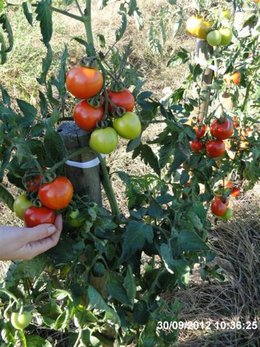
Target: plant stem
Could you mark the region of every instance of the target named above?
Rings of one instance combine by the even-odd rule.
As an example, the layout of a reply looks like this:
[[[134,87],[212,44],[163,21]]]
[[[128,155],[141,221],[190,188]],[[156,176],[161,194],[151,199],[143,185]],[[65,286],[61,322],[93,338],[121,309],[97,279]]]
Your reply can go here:
[[[77,6],[79,12],[82,17],[84,17],[84,14],[79,4],[78,0],[75,0],[75,2]]]
[[[86,6],[85,15],[83,18],[84,23],[86,32],[87,40],[89,47],[92,56],[96,56],[96,54],[94,46],[94,39],[92,30],[91,17],[91,0],[86,0]]]
[[[120,213],[118,205],[116,199],[113,189],[110,179],[109,174],[107,169],[105,160],[102,158],[100,154],[98,154],[98,158],[99,158],[103,176],[103,182],[102,182],[107,196],[110,204],[111,210],[113,215],[115,215],[117,220],[119,220]]]

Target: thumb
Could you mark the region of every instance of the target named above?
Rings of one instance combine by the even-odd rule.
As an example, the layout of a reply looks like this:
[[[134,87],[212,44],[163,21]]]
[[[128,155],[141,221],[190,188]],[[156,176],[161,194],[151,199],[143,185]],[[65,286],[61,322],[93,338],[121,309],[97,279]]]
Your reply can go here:
[[[41,224],[32,228],[25,228],[24,233],[24,237],[25,235],[26,242],[31,242],[43,239],[50,236],[56,232],[57,230],[56,226],[52,224]]]

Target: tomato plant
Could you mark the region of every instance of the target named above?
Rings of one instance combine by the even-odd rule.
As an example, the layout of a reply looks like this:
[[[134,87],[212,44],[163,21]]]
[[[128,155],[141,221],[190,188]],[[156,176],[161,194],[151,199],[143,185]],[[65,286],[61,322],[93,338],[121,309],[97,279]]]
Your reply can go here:
[[[78,99],[87,99],[93,97],[98,94],[101,90],[103,86],[103,77],[100,71],[95,68],[88,67],[82,66],[73,66],[68,72],[66,78],[66,84],[68,91]]]
[[[55,215],[54,211],[49,209],[49,208],[44,207],[40,207],[32,206],[27,209],[26,210],[24,214],[24,221],[26,226],[29,227],[33,227],[42,224],[48,223],[53,224],[55,220]]]
[[[51,182],[43,184],[39,189],[38,196],[41,202],[44,206],[54,210],[59,210],[64,208],[68,206],[73,196],[73,188],[72,184],[68,178],[61,176]]]
[[[141,123],[139,118],[135,113],[131,112],[125,112],[121,117],[114,119],[113,123],[113,127],[121,137],[128,139],[134,139],[140,136],[142,128],[141,127]]]
[[[73,113],[73,117],[75,121],[76,124],[82,129],[87,131],[91,131],[95,129],[98,122],[101,121],[104,115],[104,111],[103,106],[93,106],[85,100],[81,100],[75,107]]]
[[[25,212],[28,208],[32,206],[32,202],[28,199],[27,199],[25,194],[22,194],[16,198],[13,204],[13,210],[17,217],[23,220]]]

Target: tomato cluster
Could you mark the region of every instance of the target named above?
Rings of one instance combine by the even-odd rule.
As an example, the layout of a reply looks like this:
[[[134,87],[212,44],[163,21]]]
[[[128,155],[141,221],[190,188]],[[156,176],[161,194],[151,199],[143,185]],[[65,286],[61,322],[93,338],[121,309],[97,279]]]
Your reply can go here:
[[[224,141],[232,136],[234,131],[234,125],[231,119],[224,116],[213,121],[210,126],[210,133],[214,139],[209,139],[205,142],[206,141],[201,140],[205,135],[207,131],[207,125],[203,124],[196,125],[193,129],[196,135],[196,139],[191,143],[191,148],[193,152],[197,153],[201,153],[205,146],[205,150],[206,154],[209,158],[213,158],[213,159],[221,157],[225,153],[226,147]]]
[[[226,46],[230,44],[233,36],[232,28],[230,26],[229,21],[232,17],[231,11],[228,9],[224,9],[219,13],[215,13],[220,16],[218,16],[217,20],[211,18],[208,20],[204,18],[200,15],[194,15],[189,18],[186,23],[186,32],[195,37],[200,39],[207,40],[208,44],[212,46]]]
[[[118,135],[123,138],[131,140],[140,136],[142,130],[140,120],[136,113],[133,112],[135,105],[135,100],[133,95],[127,88],[114,88],[104,85],[104,78],[101,72],[94,67],[78,66],[74,66],[68,71],[66,79],[66,85],[68,90],[72,95],[81,100],[74,106],[73,116],[75,123],[82,129],[88,132],[91,132],[89,144],[90,148],[99,153],[109,154],[116,148],[118,141]]]
[[[73,188],[72,184],[69,179],[63,176],[58,177],[52,181],[48,183],[41,184],[42,178],[41,176],[36,176],[35,179],[30,179],[29,184],[27,184],[27,190],[28,194],[32,193],[36,193],[41,206],[35,206],[31,200],[25,195],[27,194],[22,194],[16,198],[14,202],[13,209],[15,213],[20,219],[24,220],[26,227],[32,227],[36,226],[40,224],[47,223],[53,224],[55,220],[55,211],[60,210],[67,207],[72,199],[73,195]],[[39,182],[39,177],[41,178]]]

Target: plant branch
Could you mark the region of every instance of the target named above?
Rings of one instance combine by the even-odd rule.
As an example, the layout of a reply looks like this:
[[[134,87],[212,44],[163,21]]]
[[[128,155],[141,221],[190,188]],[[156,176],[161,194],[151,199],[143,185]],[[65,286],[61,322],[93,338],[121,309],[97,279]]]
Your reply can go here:
[[[100,154],[97,154],[98,158],[99,158],[103,176],[103,182],[102,182],[107,196],[109,201],[113,216],[114,215],[115,215],[117,220],[119,220],[120,214],[120,212],[116,199],[113,189],[110,179],[109,174],[107,169],[105,160],[102,158]]]
[[[86,8],[85,15],[83,18],[84,23],[86,32],[87,40],[89,47],[92,56],[96,56],[96,54],[94,46],[94,39],[92,30],[91,17],[91,0],[86,0]]]
[[[77,6],[79,12],[82,17],[84,17],[84,14],[79,4],[78,0],[75,0],[75,2]]]

